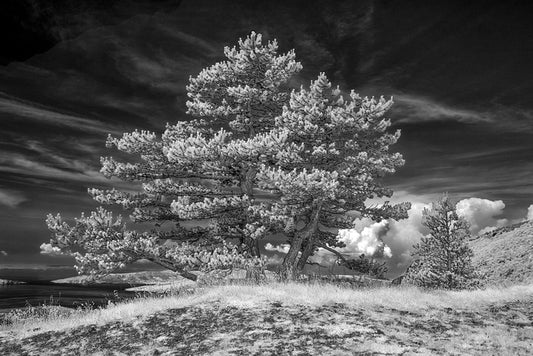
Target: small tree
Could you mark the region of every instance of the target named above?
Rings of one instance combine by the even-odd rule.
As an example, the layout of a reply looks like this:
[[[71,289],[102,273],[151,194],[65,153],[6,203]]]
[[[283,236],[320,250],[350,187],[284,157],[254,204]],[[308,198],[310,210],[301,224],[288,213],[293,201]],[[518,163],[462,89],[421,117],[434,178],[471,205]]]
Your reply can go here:
[[[446,194],[442,199],[432,204],[431,209],[425,209],[423,213],[423,225],[430,229],[430,234],[422,238],[420,242],[414,246],[414,253],[415,259],[404,277],[404,282],[428,288],[461,289],[475,287],[478,283],[478,277],[473,268],[471,261],[473,252],[468,245],[469,229],[468,222],[457,215],[455,206]]]

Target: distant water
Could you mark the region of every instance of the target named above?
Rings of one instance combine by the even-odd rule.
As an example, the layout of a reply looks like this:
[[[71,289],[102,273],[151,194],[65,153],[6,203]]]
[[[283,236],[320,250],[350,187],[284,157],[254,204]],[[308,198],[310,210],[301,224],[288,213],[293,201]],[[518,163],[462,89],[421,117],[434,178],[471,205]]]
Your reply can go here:
[[[66,307],[75,308],[79,306],[90,305],[95,307],[107,305],[109,301],[117,301],[132,298],[136,296],[136,292],[129,292],[124,290],[132,285],[108,285],[86,286],[67,284],[21,284],[15,285],[0,286],[0,312],[7,309],[24,307],[29,305],[33,306],[46,305],[57,305]]]

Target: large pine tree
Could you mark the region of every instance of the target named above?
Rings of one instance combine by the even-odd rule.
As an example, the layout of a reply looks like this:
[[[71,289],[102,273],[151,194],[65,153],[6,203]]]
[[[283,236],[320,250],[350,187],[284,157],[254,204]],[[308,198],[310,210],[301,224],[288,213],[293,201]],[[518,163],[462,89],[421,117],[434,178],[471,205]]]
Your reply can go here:
[[[433,203],[431,209],[425,209],[423,213],[423,225],[430,229],[430,234],[422,238],[420,242],[414,246],[414,260],[404,278],[404,283],[430,288],[455,289],[462,289],[476,286],[479,281],[478,277],[473,268],[471,261],[473,253],[467,242],[470,235],[468,224],[465,219],[457,216],[456,207],[446,194],[442,199]]]
[[[80,272],[106,273],[140,259],[147,259],[195,280],[189,270],[260,266],[265,262],[260,257],[261,240],[270,233],[285,232],[291,247],[282,267],[285,276],[295,276],[291,271],[300,271],[318,246],[331,250],[344,246],[337,240],[337,229],[351,227],[354,216],[367,216],[376,219],[405,217],[408,204],[365,207],[365,199],[390,196],[393,192],[378,185],[377,179],[404,164],[401,155],[388,153],[389,147],[397,141],[400,132],[386,133],[391,123],[382,117],[392,104],[392,100],[363,98],[354,93],[343,95],[322,74],[309,88],[291,91],[287,83],[301,68],[293,51],[279,55],[276,40],[263,45],[261,35],[252,32],[238,47],[224,49],[226,60],[205,69],[189,82],[187,109],[193,119],[168,126],[161,137],[152,132],[140,131],[124,134],[121,138],[108,137],[107,145],[133,156],[131,162],[120,162],[108,157],[102,159],[102,173],[107,177],[142,183],[142,191],[135,193],[114,190],[88,189],[98,203],[119,206],[129,212],[132,223],[152,223],[153,229],[128,229],[122,220],[103,208],[78,219],[72,227],[59,216],[48,215],[47,224],[53,234],[51,244],[74,256]]]

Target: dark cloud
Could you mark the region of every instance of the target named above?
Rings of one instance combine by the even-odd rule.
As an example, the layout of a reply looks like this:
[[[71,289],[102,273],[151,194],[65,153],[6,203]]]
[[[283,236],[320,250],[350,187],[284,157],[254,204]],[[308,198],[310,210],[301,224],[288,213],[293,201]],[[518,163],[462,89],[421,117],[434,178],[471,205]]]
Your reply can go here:
[[[12,61],[24,61],[36,53],[41,53],[45,52],[58,43],[75,38],[85,31],[98,27],[114,25],[139,14],[153,13],[161,9],[178,8],[182,0],[134,0],[103,0],[81,1],[59,0],[49,1],[41,0],[2,1],[0,16],[4,39],[4,47],[0,57],[0,64],[6,64]]]

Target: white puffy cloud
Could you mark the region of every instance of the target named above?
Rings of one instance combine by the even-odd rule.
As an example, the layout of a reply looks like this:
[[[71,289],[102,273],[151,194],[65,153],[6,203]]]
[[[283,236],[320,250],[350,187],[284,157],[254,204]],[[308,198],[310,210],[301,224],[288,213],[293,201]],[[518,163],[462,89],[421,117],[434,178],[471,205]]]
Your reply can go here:
[[[362,253],[376,257],[376,258],[385,257],[389,268],[390,275],[397,275],[403,272],[412,261],[411,251],[414,244],[418,243],[423,236],[429,233],[428,229],[422,225],[423,210],[430,207],[429,203],[413,202],[408,213],[408,218],[399,221],[393,220],[386,220],[376,223],[367,218],[355,221],[353,230],[345,230],[345,232],[340,234],[340,239],[346,243],[346,248],[342,249],[336,249],[340,252],[353,258]],[[327,264],[331,263],[336,259],[335,256],[327,251],[321,249],[309,260],[323,264]]]
[[[385,220],[375,223],[368,219],[364,219],[359,223],[361,227],[358,231],[357,227],[353,229],[340,230],[338,239],[347,245],[343,248],[336,248],[336,250],[349,258],[355,258],[362,254],[369,256],[380,257],[392,257],[392,250],[380,239],[389,230],[389,222]],[[336,256],[330,252],[320,248],[310,259],[311,262],[323,264],[331,264],[336,260]],[[267,243],[264,250],[286,254],[290,248],[289,244],[274,245]]]
[[[533,221],[533,204],[528,207],[526,219],[532,221]]]
[[[417,202],[413,202],[409,211],[407,219],[397,221],[391,220],[389,226],[389,230],[382,238],[385,244],[391,248],[392,252],[392,256],[388,262],[389,270],[393,275],[403,271],[410,264],[412,259],[411,254],[412,248],[414,244],[418,243],[423,236],[429,233],[428,229],[422,225],[423,212],[425,208],[430,208],[429,204]]]
[[[507,219],[499,219],[495,216],[502,215],[505,205],[502,200],[493,201],[486,199],[471,197],[473,198],[464,199],[458,202],[456,206],[457,214],[462,217],[470,224],[470,231],[474,234],[482,234],[498,227],[504,226],[509,223]]]
[[[380,222],[371,224],[370,226],[364,227],[359,233],[356,229],[340,230],[338,235],[338,239],[346,244],[346,247],[339,250],[345,254],[351,254],[357,256],[363,253],[368,256],[381,255],[388,257],[391,257],[390,250],[383,242],[380,238],[389,230],[389,223],[386,219]]]
[[[414,202],[408,212],[408,218],[400,221],[390,220],[384,220],[380,222],[375,222],[368,218],[357,219],[354,223],[354,229],[340,230],[338,239],[345,243],[347,247],[335,249],[349,258],[357,258],[361,253],[378,258],[386,258],[391,275],[396,275],[402,272],[410,263],[412,259],[411,254],[412,246],[419,241],[421,237],[429,232],[422,224],[422,211],[430,206],[426,203]],[[337,258],[334,254],[323,249],[319,249],[310,259],[311,262],[327,265],[333,264]],[[287,253],[289,244],[273,245],[268,242],[264,248],[268,251]],[[269,258],[272,263],[280,263],[282,259],[277,254]]]
[[[277,245],[275,246],[270,243],[268,243],[265,245],[265,249],[268,251],[273,251],[283,253],[288,253],[290,246],[289,244],[285,244]]]
[[[386,257],[388,258],[392,257],[392,249],[384,243],[382,239],[389,229],[389,221],[385,220],[376,223],[369,219],[360,219],[355,222],[355,227],[351,229],[344,229],[339,231],[338,240],[344,242],[346,246],[342,248],[336,248],[336,250],[348,258],[356,258],[361,254],[378,258]],[[334,263],[337,257],[332,253],[326,250],[319,248],[317,252],[310,258],[311,262],[328,265]]]
[[[42,243],[40,246],[40,253],[43,254],[53,256],[63,255],[62,254],[61,250],[57,247],[53,247],[50,243]]]

